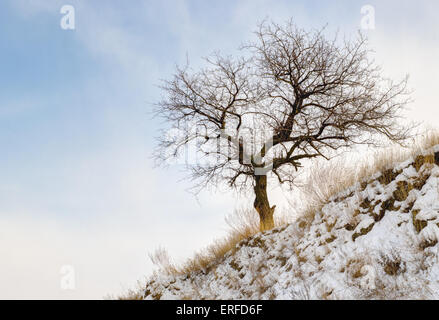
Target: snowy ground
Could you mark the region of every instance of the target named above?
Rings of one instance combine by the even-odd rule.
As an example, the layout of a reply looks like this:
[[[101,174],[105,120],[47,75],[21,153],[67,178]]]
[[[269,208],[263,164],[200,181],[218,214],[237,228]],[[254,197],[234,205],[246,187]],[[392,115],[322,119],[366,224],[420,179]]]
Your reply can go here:
[[[312,222],[305,226],[299,222],[258,235],[238,243],[236,250],[225,255],[222,261],[215,261],[207,269],[182,276],[168,275],[158,272],[149,279],[145,294],[145,299],[424,299],[439,298],[439,253],[437,244],[439,237],[439,166],[430,162],[435,162],[434,153],[439,151],[439,145],[422,156],[404,162],[387,171],[381,172],[337,195],[316,214]]]

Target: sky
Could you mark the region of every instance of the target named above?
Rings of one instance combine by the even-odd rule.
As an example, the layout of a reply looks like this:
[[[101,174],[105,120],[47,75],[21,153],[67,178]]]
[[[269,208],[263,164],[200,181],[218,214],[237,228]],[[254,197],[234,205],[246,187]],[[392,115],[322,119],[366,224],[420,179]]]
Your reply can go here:
[[[2,0],[0,6],[0,299],[100,299],[131,287],[155,270],[147,255],[160,247],[166,248],[171,256],[180,261],[226,233],[227,226],[223,218],[238,206],[252,201],[224,190],[208,190],[195,197],[186,190],[191,186],[178,164],[167,169],[154,167],[151,156],[158,130],[166,125],[151,116],[152,105],[160,99],[159,81],[170,77],[178,64],[184,64],[188,58],[194,68],[202,66],[202,58],[218,50],[225,54],[235,54],[241,43],[251,40],[258,21],[266,18],[282,23],[291,18],[302,28],[319,28],[327,24],[329,32],[352,34],[363,27],[365,4],[374,9],[375,27],[363,31],[368,35],[375,59],[382,65],[384,74],[397,79],[409,73],[413,99],[406,117],[434,128],[438,120],[439,40],[439,4],[436,0],[402,1],[295,1],[288,0],[188,1],[173,1],[33,0]],[[65,15],[59,10],[66,5],[72,5],[75,13],[75,29],[62,29],[61,21]],[[270,195],[274,203],[283,203],[288,210],[288,202],[294,195],[276,188]]]

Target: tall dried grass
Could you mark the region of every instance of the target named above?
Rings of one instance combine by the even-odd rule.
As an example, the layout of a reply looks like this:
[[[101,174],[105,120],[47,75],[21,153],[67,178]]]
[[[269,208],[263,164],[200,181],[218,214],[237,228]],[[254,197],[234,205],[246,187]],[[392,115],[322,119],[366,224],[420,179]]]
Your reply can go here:
[[[257,213],[254,209],[245,208],[236,209],[232,214],[227,215],[225,219],[229,229],[225,237],[221,239],[217,239],[214,243],[196,253],[193,257],[180,264],[174,263],[165,249],[159,247],[154,253],[150,254],[151,261],[158,267],[160,271],[170,275],[185,275],[194,272],[208,270],[211,265],[223,259],[226,253],[231,252],[233,253],[236,249],[239,242],[252,236],[260,232],[259,227],[259,217]],[[282,226],[291,221],[284,215],[279,213],[275,215],[275,227]]]
[[[358,183],[365,182],[374,174],[392,168],[398,163],[413,158],[434,146],[439,144],[439,130],[427,130],[422,134],[413,139],[408,147],[403,147],[395,145],[385,149],[373,150],[361,156],[349,155],[341,156],[328,161],[317,160],[312,162],[309,167],[308,172],[300,189],[304,204],[301,214],[299,218],[305,221],[310,221],[316,212],[320,211],[325,204],[333,197],[341,192]]]

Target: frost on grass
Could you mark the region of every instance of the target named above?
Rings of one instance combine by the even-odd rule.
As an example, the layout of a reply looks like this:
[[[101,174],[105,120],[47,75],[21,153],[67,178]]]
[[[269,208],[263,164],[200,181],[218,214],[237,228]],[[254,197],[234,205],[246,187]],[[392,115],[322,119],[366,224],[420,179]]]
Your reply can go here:
[[[182,274],[156,273],[148,281],[144,295],[145,299],[418,299],[439,298],[439,265],[438,261],[439,219],[439,146],[424,154],[400,163],[393,168],[380,172],[334,196],[314,216],[313,220],[306,225],[295,223],[250,237],[239,242],[235,248],[224,255],[220,260],[212,261],[206,268]]]

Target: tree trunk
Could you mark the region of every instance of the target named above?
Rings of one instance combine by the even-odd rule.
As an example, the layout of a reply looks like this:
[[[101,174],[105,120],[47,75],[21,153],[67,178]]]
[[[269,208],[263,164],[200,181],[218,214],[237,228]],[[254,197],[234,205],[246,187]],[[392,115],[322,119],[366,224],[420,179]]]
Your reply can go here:
[[[276,206],[270,207],[267,194],[267,175],[261,175],[259,176],[255,176],[255,185],[254,189],[255,195],[254,207],[259,214],[260,220],[260,230],[263,231],[272,229],[274,226],[273,214]]]

